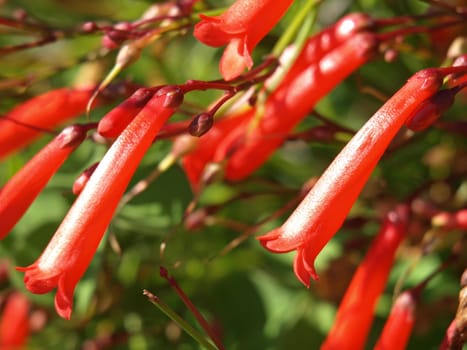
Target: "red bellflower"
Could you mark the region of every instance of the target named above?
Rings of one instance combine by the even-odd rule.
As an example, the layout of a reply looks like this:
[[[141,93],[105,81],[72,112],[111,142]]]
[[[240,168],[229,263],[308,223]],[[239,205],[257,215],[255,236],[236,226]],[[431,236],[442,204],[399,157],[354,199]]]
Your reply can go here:
[[[118,136],[141,110],[154,94],[156,92],[152,89],[140,88],[134,92],[131,96],[124,101],[115,108],[114,108],[101,119],[98,124],[98,133],[107,138],[113,138]]]
[[[24,282],[28,290],[37,294],[47,293],[56,288],[55,307],[60,316],[67,319],[71,318],[74,288],[88,267],[111,219],[122,195],[138,165],[160,129],[174,111],[175,106],[171,103],[173,99],[171,93],[178,91],[177,88],[167,87],[155,95],[115,141],[97,167],[84,188],[76,200],[48,245],[37,261],[28,267],[16,269],[25,272]]]
[[[224,121],[220,121],[201,139],[197,150],[184,158],[183,165],[193,188],[197,189],[204,169],[208,162],[221,162],[226,160],[225,176],[228,180],[237,181],[245,178],[258,169],[285,140],[294,127],[303,119],[316,103],[339,83],[373,56],[377,42],[376,37],[370,33],[355,34],[371,26],[372,20],[364,14],[355,13],[346,16],[332,26],[311,37],[307,42],[291,68],[275,91],[267,98],[258,124],[253,128],[248,128],[257,111],[255,107],[232,118],[236,123],[225,121],[230,127],[223,128]],[[215,150],[208,145],[216,144]]]
[[[253,64],[251,53],[255,47],[263,38],[276,24],[284,14],[294,0],[237,0],[229,9],[220,16],[210,17],[204,15],[200,15],[202,20],[195,26],[194,35],[197,39],[209,46],[218,47],[227,45],[220,62],[220,71],[225,80],[231,80],[239,76],[246,68],[250,69]]]
[[[68,157],[81,143],[85,138],[87,129],[86,126],[75,125],[66,128],[28,162],[0,189],[0,239],[3,239],[10,231],[22,216],[58,169]]]
[[[280,147],[294,127],[308,114],[319,100],[327,94],[343,80],[373,56],[377,42],[374,35],[369,33],[359,33],[350,38],[336,49],[328,53],[317,63],[309,65],[306,58],[306,48],[296,61],[295,65],[302,68],[300,73],[291,72],[292,78],[287,76],[275,92],[268,97],[258,124],[248,132],[244,132],[236,138],[235,143],[243,142],[231,155],[220,155],[227,159],[225,177],[229,180],[236,181],[244,179],[260,167],[278,147]]]
[[[394,259],[396,251],[405,236],[407,227],[407,220],[406,213],[401,210],[400,214],[395,211],[388,214],[378,234],[370,247],[368,252],[355,273],[340,304],[333,326],[321,348],[323,350],[336,350],[347,349],[358,350],[363,348],[373,320],[376,303],[386,284]]]
[[[388,319],[386,322],[380,337],[377,342],[374,348],[376,350],[403,350],[405,349],[411,334],[415,320],[415,312],[416,302],[414,296],[411,292],[404,292],[398,296],[393,306]]]
[[[376,113],[358,132],[336,157],[304,199],[282,226],[258,238],[262,245],[270,251],[279,253],[297,250],[297,255],[294,262],[294,271],[299,280],[308,287],[310,282],[310,277],[318,278],[313,265],[316,257],[326,244],[339,229],[379,160],[392,139],[403,125],[408,116],[412,114],[419,104],[437,92],[442,83],[442,74],[433,69],[428,69],[419,72],[409,79],[407,83],[380,108]]]
[[[76,89],[62,88],[47,92],[41,95],[35,97],[17,106],[6,114],[7,119],[0,119],[0,160],[11,153],[27,145],[44,133],[42,130],[52,129],[60,124],[85,112],[87,104],[94,90],[90,88],[84,89]]]
[[[24,295],[18,292],[12,292],[7,298],[0,320],[0,350],[18,350],[23,348],[27,341],[30,332],[29,321],[29,316],[30,302]]]

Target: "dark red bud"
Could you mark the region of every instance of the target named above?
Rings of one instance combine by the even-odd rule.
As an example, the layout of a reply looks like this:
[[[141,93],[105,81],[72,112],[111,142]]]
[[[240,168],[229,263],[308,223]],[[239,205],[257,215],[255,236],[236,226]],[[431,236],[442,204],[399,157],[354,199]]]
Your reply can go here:
[[[168,108],[176,108],[182,104],[184,99],[184,94],[182,90],[177,86],[172,85],[168,85],[161,88],[156,92],[156,96],[161,96],[166,95],[166,96],[163,103],[163,107]]]
[[[81,125],[73,125],[65,128],[61,132],[57,137],[57,139],[60,139],[60,148],[70,147],[74,147],[80,144],[86,137],[86,133],[89,129],[88,127]]]
[[[78,195],[80,194],[86,185],[90,178],[93,173],[97,167],[99,163],[100,162],[97,162],[92,165],[83,171],[78,178],[74,181],[72,189],[73,194]]]
[[[136,90],[130,98],[132,104],[136,107],[141,108],[145,106],[149,100],[153,97],[154,93],[154,89],[144,88],[139,88],[141,89]]]
[[[109,35],[104,35],[101,42],[103,47],[104,47],[109,50],[113,50],[119,47],[120,43],[117,41],[115,41],[108,36]]]
[[[81,29],[83,32],[90,33],[95,31],[99,28],[97,24],[94,22],[88,21],[90,22],[86,22],[81,25]]]
[[[251,106],[255,106],[257,102],[258,97],[257,94],[253,94],[248,100],[248,104]]]
[[[199,137],[205,134],[212,126],[214,122],[213,117],[211,114],[207,113],[202,113],[194,117],[188,128],[188,130],[191,135]]]
[[[455,95],[458,91],[458,89],[447,89],[438,92],[426,101],[422,102],[415,112],[408,118],[406,122],[406,126],[410,129],[414,131],[420,131],[425,129],[433,124],[444,113],[451,107],[454,102]]]

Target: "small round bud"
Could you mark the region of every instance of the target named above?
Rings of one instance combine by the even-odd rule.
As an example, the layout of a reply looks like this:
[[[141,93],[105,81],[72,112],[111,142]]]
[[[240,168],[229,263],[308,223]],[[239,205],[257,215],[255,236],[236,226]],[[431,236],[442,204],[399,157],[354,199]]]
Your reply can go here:
[[[183,223],[185,228],[186,229],[190,231],[194,231],[199,229],[203,227],[205,224],[206,219],[208,215],[207,211],[204,207],[194,211],[188,214],[185,218]]]
[[[397,50],[391,49],[389,49],[384,52],[384,60],[389,63],[395,62],[398,56],[398,54]]]
[[[405,124],[410,129],[414,131],[419,131],[423,130],[427,128],[440,118],[442,114],[446,112],[452,105],[454,102],[455,95],[458,89],[448,89],[440,91],[427,100],[421,103],[417,110],[408,118]]]
[[[212,126],[214,121],[212,115],[208,113],[202,113],[194,117],[188,128],[188,130],[191,135],[199,137],[205,134]]]
[[[131,99],[131,103],[136,107],[144,107],[153,96],[154,94],[154,90],[149,88],[140,88],[134,92],[130,98]]]
[[[94,22],[89,21],[82,24],[81,29],[83,32],[90,33],[95,31],[99,29],[98,25]]]
[[[102,39],[101,43],[103,47],[109,50],[113,50],[119,47],[120,43],[117,41],[113,40],[110,36],[106,35],[105,34],[102,38]]]

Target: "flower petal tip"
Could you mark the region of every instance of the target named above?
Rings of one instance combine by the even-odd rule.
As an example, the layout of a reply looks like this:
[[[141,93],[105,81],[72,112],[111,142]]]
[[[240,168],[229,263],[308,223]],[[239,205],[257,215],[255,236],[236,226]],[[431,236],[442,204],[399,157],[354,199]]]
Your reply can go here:
[[[310,286],[310,281],[311,277],[315,281],[319,279],[312,262],[311,266],[307,261],[306,256],[301,248],[299,249],[296,256],[294,260],[294,272],[299,281],[302,282],[308,289]]]
[[[220,28],[221,20],[217,17],[213,17],[202,15],[200,15],[201,21],[195,25],[193,34],[195,38],[204,44],[213,47],[219,47],[227,44],[230,39],[226,33]]]
[[[57,291],[54,302],[56,311],[59,316],[67,320],[70,320],[72,311],[74,289],[76,284],[71,281],[68,281],[68,286],[64,275],[59,279]]]
[[[63,318],[70,321],[71,317],[72,309],[71,305],[67,303],[59,297],[59,296],[58,292],[55,298],[55,308],[58,315]]]
[[[246,38],[233,38],[227,46],[224,52],[220,62],[220,70],[221,74],[226,81],[229,81],[235,79],[243,73],[245,69],[249,69],[253,66],[253,62],[249,52],[246,46]]]
[[[33,264],[26,267],[16,267],[16,271],[20,271],[25,273],[24,278],[24,283],[26,287],[31,293],[38,294],[43,294],[47,293],[56,288],[58,279],[59,279],[60,271],[56,271],[52,273],[48,273],[43,271],[38,268],[36,264]]]
[[[281,232],[281,228],[277,228],[264,235],[260,236],[256,238],[260,243],[263,247],[272,252],[286,252],[291,250],[282,250],[280,244],[277,244],[278,239],[280,241]]]
[[[284,253],[289,252],[299,247],[301,242],[295,242],[291,237],[287,237],[284,233],[282,227],[280,227],[275,229],[264,235],[257,237],[263,247],[272,252],[277,253]]]

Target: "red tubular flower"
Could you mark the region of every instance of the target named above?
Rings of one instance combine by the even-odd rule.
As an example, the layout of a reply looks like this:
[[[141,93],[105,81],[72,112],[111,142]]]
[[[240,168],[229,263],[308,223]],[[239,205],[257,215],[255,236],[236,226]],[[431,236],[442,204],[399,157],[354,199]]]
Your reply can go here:
[[[202,20],[195,26],[194,35],[198,40],[209,46],[218,47],[227,45],[220,63],[220,71],[225,80],[231,80],[239,76],[246,68],[250,69],[253,64],[251,54],[254,48],[262,39],[275,25],[284,14],[294,0],[237,0],[229,9],[220,16],[210,17],[204,15],[200,15]]]
[[[99,122],[98,127],[98,132],[103,136],[109,138],[117,137],[128,125],[131,121],[141,110],[154,94],[155,92],[153,89],[141,88],[134,92],[132,96],[131,96],[104,116]]]
[[[18,350],[24,346],[27,340],[29,333],[29,319],[28,317],[30,305],[29,300],[22,294],[18,292],[14,292],[9,295],[2,313],[0,323],[0,349],[5,350]]]
[[[281,84],[282,87],[286,87],[292,81],[312,64],[317,64],[326,55],[344,43],[357,33],[372,29],[374,25],[374,20],[367,14],[356,12],[344,16],[334,24],[326,28],[312,36],[307,40],[302,50]]]
[[[195,191],[199,188],[199,181],[207,163],[224,161],[227,157],[226,178],[230,180],[240,180],[248,176],[263,164],[268,158],[284,141],[288,134],[313,107],[315,103],[347,76],[372,57],[376,42],[375,36],[368,33],[351,38],[360,30],[371,27],[373,22],[371,18],[361,13],[354,13],[344,17],[332,26],[311,37],[275,92],[268,97],[259,125],[247,136],[248,125],[257,109],[251,109],[232,119],[238,121],[234,124],[228,121],[231,117],[215,123],[213,128],[199,140],[199,149],[183,158],[183,165],[192,186]]]
[[[314,260],[321,250],[341,226],[356,199],[388,145],[404,123],[407,117],[412,114],[419,104],[437,92],[441,85],[443,74],[435,69],[427,69],[417,73],[390,99],[375,114],[358,132],[333,161],[304,199],[283,225],[267,234],[258,238],[263,246],[273,252],[279,253],[297,250],[297,255],[294,262],[294,270],[296,275],[301,282],[308,286],[310,277],[317,279],[317,275],[313,266]]]
[[[53,128],[67,120],[72,118],[85,112],[87,103],[93,92],[93,89],[76,89],[60,88],[62,89],[53,90],[33,98],[19,105],[5,115],[8,119],[0,119],[0,159],[20,148],[25,146],[43,133],[33,128],[43,129],[49,129]]]
[[[143,156],[152,143],[159,130],[169,117],[173,114],[175,106],[169,94],[174,91],[180,91],[175,87],[166,87],[155,95],[116,140],[99,164],[83,190],[74,203],[47,247],[37,261],[28,267],[16,269],[25,272],[24,282],[28,290],[34,293],[43,294],[57,288],[55,299],[55,307],[59,315],[64,318],[69,319],[71,315],[74,288],[88,267],[124,191]]]
[[[283,82],[279,87],[267,100],[264,108],[264,112],[257,126],[248,133],[243,132],[241,135],[243,143],[228,158],[225,175],[227,179],[235,181],[243,179],[259,168],[269,157],[285,140],[294,127],[301,121],[320,99],[330,92],[339,83],[373,56],[377,42],[376,37],[369,33],[358,33],[344,43],[324,56],[318,63],[308,65],[305,53],[297,59],[295,65],[303,68],[300,73],[295,75],[292,79],[285,78]]]
[[[407,218],[405,212],[398,213],[394,211],[389,213],[380,231],[373,242],[368,252],[355,273],[340,304],[333,326],[321,348],[322,350],[347,349],[357,350],[363,348],[368,333],[372,323],[376,303],[386,284],[396,251],[405,235],[407,226]]]
[[[416,303],[413,293],[409,292],[405,292],[398,296],[392,308],[390,315],[376,344],[373,350],[403,350],[405,349],[411,334],[414,325],[415,317],[414,315]]]
[[[444,113],[453,105],[455,96],[459,89],[460,88],[455,88],[447,89],[440,91],[436,94],[422,103],[419,106],[412,116],[409,117],[406,122],[406,126],[413,131],[420,131],[426,129],[438,120],[441,116]]]
[[[31,204],[35,199],[58,169],[68,157],[81,143],[85,138],[88,126],[75,125],[66,128],[38,153],[20,170],[12,177],[4,187],[0,189],[0,240],[5,237],[24,214]]]

